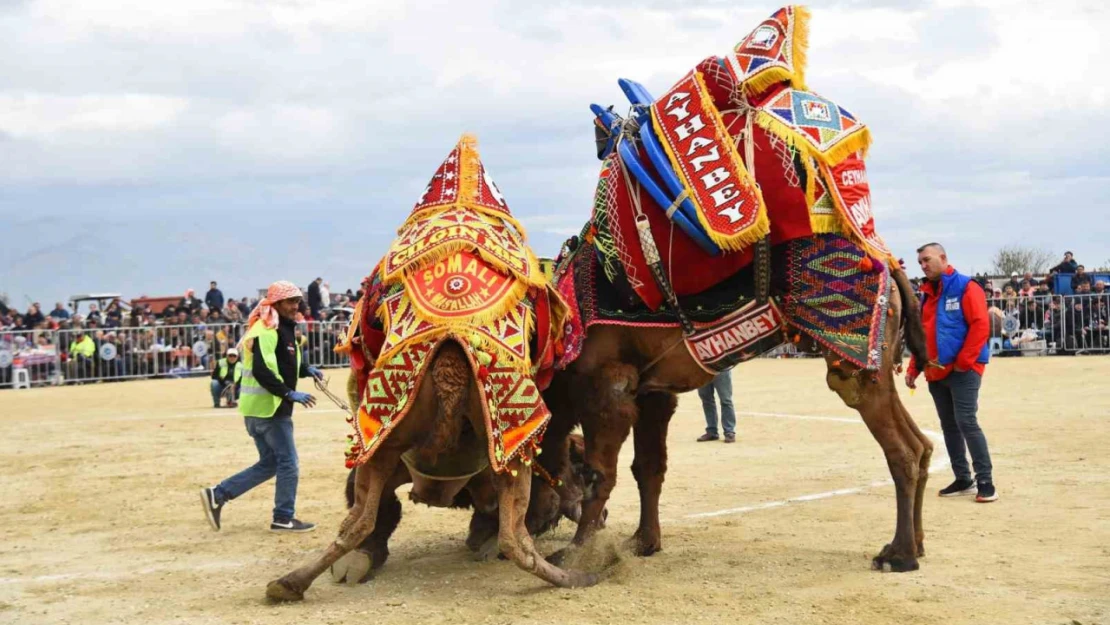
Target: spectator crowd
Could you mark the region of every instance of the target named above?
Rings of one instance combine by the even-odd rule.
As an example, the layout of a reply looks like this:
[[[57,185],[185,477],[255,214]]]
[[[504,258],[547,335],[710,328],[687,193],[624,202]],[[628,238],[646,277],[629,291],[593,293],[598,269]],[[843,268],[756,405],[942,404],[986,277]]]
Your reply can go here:
[[[1068,251],[1060,262],[1039,279],[1030,272],[1012,272],[1008,281],[993,279],[980,273],[974,277],[986,295],[991,321],[991,339],[996,351],[1018,350],[1044,340],[1045,349],[1052,343],[1059,354],[1071,354],[1083,349],[1110,349],[1110,286],[1107,279],[1096,280]],[[1069,294],[1055,293],[1064,289],[1070,290]],[[914,280],[915,286],[920,286],[920,280]]]
[[[226,298],[214,280],[201,300],[191,288],[176,303],[151,305],[143,296],[127,303],[116,297],[102,307],[95,302],[87,304],[87,310],[80,313],[76,302],[71,309],[60,301],[47,313],[38,302],[31,303],[23,313],[0,300],[0,355],[5,352],[22,359],[15,364],[32,370],[35,382],[63,372],[67,380],[114,378],[154,375],[177,376],[209,371],[226,350],[237,343],[245,331],[243,325],[259,298]],[[297,339],[306,357],[317,363],[330,363],[331,349],[344,331],[352,309],[362,292],[349,290],[332,295],[328,284],[318,277],[304,289],[306,296],[297,317]],[[11,382],[11,363],[0,362],[0,388]],[[108,351],[112,358],[103,358],[102,347],[113,345]],[[205,343],[205,350],[194,350],[198,342]]]

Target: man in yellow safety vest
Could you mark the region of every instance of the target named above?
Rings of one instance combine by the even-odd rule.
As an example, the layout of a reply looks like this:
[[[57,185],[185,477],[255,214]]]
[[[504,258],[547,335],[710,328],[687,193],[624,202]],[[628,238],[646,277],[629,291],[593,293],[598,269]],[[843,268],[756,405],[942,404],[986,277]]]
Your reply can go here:
[[[226,391],[230,394],[227,403],[228,407],[236,407],[240,395],[242,375],[242,364],[239,360],[239,354],[237,348],[229,348],[224,357],[218,361],[212,373],[210,387],[214,408],[220,408],[220,400]],[[234,389],[228,392],[229,388]]]
[[[295,390],[298,378],[311,376],[322,380],[322,371],[305,363],[294,339],[295,318],[302,295],[298,287],[289,282],[281,281],[271,284],[265,297],[252,312],[248,321],[248,330],[241,343],[243,362],[239,409],[244,418],[247,431],[253,439],[259,454],[257,463],[213,487],[201,488],[201,497],[207,519],[215,531],[221,528],[220,516],[225,503],[242,495],[256,486],[276,476],[275,503],[270,531],[285,533],[312,531],[316,525],[298,520],[294,515],[299,469],[293,434],[292,412],[294,402],[309,407],[316,405],[313,395]]]

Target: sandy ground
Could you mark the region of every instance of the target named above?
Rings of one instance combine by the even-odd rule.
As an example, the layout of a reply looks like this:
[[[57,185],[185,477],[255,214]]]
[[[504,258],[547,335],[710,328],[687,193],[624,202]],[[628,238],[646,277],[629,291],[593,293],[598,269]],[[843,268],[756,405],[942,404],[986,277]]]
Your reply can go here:
[[[738,445],[693,442],[704,426],[696,394],[684,396],[670,434],[671,463],[662,503],[665,551],[650,558],[634,558],[622,547],[639,517],[628,444],[606,531],[584,551],[580,565],[608,572],[600,586],[572,591],[552,589],[506,562],[473,562],[463,544],[468,516],[462,512],[419,508],[405,501],[405,518],[392,544],[393,557],[375,580],[361,587],[339,586],[322,577],[302,604],[271,606],[262,599],[265,583],[305,560],[332,538],[342,514],[344,420],[338,411],[324,404],[295,416],[302,467],[297,516],[320,524],[316,533],[281,537],[266,532],[274,487],[264,485],[225,508],[222,533],[207,528],[196,491],[254,462],[254,449],[236,413],[210,409],[206,380],[156,381],[0,393],[0,623],[266,623],[670,623],[1110,623],[1110,462],[1105,448],[1110,438],[1110,358],[1003,359],[990,366],[982,394],[980,419],[990,440],[1001,501],[988,505],[929,496],[926,503],[927,556],[915,574],[885,574],[869,571],[869,558],[893,535],[894,499],[883,458],[864,426],[824,387],[822,363],[814,361],[756,361],[734,371],[735,395],[741,414]],[[905,399],[922,427],[940,432],[930,398],[924,389]],[[539,545],[551,551],[569,540],[574,526],[566,523]],[[951,472],[942,465],[930,481],[930,493],[950,482]],[[841,489],[849,493],[776,505],[772,503]],[[342,389],[343,373],[336,372],[331,388]],[[842,419],[799,419],[783,415],[838,417]],[[947,461],[940,444],[933,464]]]

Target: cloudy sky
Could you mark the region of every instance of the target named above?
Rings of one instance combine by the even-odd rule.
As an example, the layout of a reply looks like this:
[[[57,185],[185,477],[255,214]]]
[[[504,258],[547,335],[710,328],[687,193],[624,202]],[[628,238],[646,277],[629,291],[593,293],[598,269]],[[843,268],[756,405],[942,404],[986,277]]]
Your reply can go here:
[[[88,290],[171,295],[218,278],[227,296],[240,296],[281,277],[303,284],[321,274],[337,289],[355,285],[380,256],[437,165],[464,130],[478,134],[484,160],[540,254],[550,254],[587,219],[596,173],[589,103],[626,105],[616,78],[633,77],[660,94],[705,56],[724,53],[779,5],[740,2],[638,0],[541,2],[354,0],[191,0],[185,3],[138,0],[0,0],[0,290],[22,307],[29,298],[48,302]],[[1103,2],[814,1],[808,81],[812,89],[843,104],[871,127],[875,140],[868,165],[879,229],[898,254],[910,259],[917,244],[940,239],[961,270],[985,269],[998,246],[1020,242],[1062,253],[1066,247],[1089,265],[1107,264],[1110,196],[1110,89],[1108,83],[1110,11]]]

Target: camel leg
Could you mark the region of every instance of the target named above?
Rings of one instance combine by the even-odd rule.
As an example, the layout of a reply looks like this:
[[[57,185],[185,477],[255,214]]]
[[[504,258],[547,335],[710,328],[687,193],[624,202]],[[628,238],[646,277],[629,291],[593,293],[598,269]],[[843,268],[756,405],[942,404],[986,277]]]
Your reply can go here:
[[[925,556],[924,541],[923,507],[933,446],[933,442],[922,433],[901,401],[896,392],[892,392],[892,402],[901,415],[904,423],[912,436],[920,442],[920,455],[917,488],[914,504],[914,518],[915,540],[918,558]]]
[[[361,515],[364,508],[365,498],[369,487],[370,470],[363,464],[355,468],[352,481],[349,475],[348,488],[353,489],[353,503],[348,500],[349,506],[348,514],[340,524],[339,532],[343,533],[349,530]]]
[[[883,451],[895,485],[897,518],[895,536],[872,561],[874,569],[901,572],[918,570],[916,536],[914,528],[915,506],[922,454],[919,440],[908,433],[904,418],[892,400],[893,384],[893,369],[888,363],[884,365],[877,382],[866,380],[869,374],[863,373],[857,376],[833,363],[834,356],[827,354],[828,369],[827,380],[829,387],[837,393],[847,405],[857,410]]]
[[[502,551],[519,567],[556,586],[565,588],[590,586],[597,583],[598,575],[591,573],[563,569],[545,561],[536,549],[526,528],[525,519],[527,513],[531,480],[531,467],[521,465],[515,478],[509,472],[496,477],[499,494],[499,544]]]
[[[677,396],[671,393],[657,392],[639,396],[637,402],[639,414],[633,430],[635,455],[632,465],[632,471],[639,487],[641,508],[639,526],[632,539],[636,554],[649,557],[662,549],[659,519],[659,501],[667,467],[667,455],[666,440],[669,424],[677,405]]]
[[[315,579],[344,555],[364,540],[374,528],[382,494],[399,461],[400,452],[389,448],[382,448],[359,470],[369,472],[366,495],[360,516],[349,528],[339,533],[336,539],[315,562],[301,567],[268,584],[266,594],[269,599],[276,601],[299,601]],[[356,486],[359,479],[356,474]]]
[[[398,465],[397,469],[383,491],[373,531],[356,549],[347,553],[329,568],[332,580],[338,583],[359,584],[369,581],[373,572],[381,568],[389,557],[388,541],[399,525],[402,517],[402,505],[395,492],[397,488],[412,481],[404,465]],[[348,484],[348,503],[365,497],[365,491],[358,493],[354,479],[356,473],[352,472]],[[351,503],[352,508],[360,510],[358,503]]]
[[[635,398],[630,392],[627,369],[635,370],[630,367],[612,367],[604,372],[599,381],[602,392],[594,397],[600,401],[594,414],[582,419],[583,432],[586,444],[586,469],[591,474],[583,476],[584,494],[581,517],[572,544],[578,546],[583,544],[604,524],[604,514],[608,500],[617,480],[617,463],[620,450],[628,436],[637,417]],[[551,556],[553,562],[558,562],[566,555],[565,550],[560,550]]]

